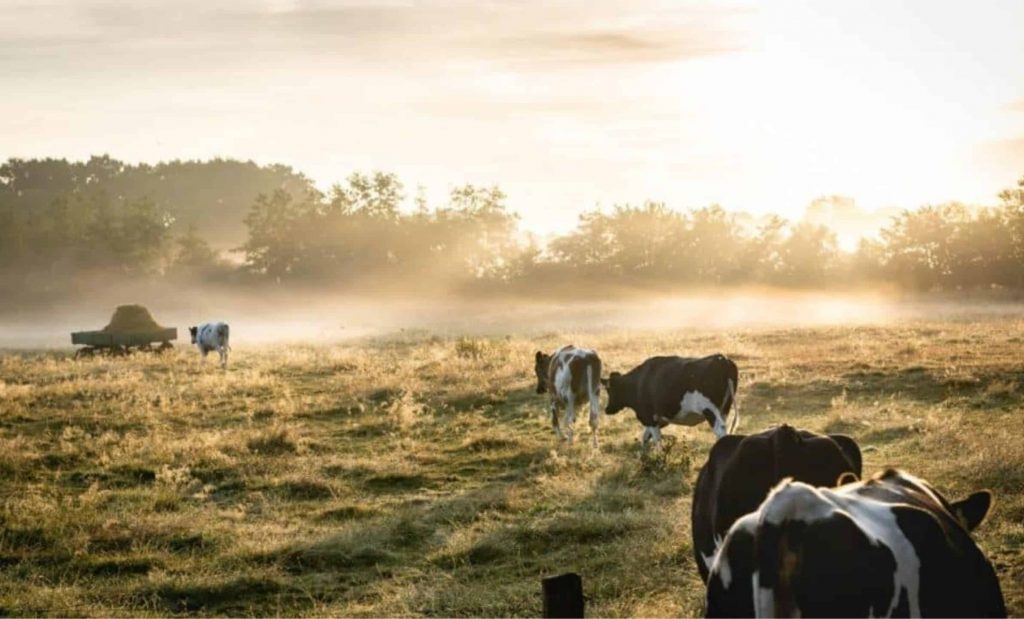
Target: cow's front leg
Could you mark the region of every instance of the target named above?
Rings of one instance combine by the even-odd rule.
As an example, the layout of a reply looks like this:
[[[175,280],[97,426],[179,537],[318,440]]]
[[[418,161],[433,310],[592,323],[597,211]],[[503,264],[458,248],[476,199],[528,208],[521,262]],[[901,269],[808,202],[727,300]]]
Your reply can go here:
[[[725,423],[720,412],[716,409],[713,410],[709,408],[702,411],[703,415],[711,427],[713,433],[715,434],[716,438],[721,438],[728,434]]]
[[[646,426],[642,438],[642,446],[646,448],[656,446],[660,442],[661,434],[661,429],[657,426]]]
[[[226,350],[222,346],[218,351],[220,358],[220,363],[222,368],[225,369],[227,368],[228,355]]]
[[[559,422],[559,407],[557,399],[553,397],[550,401],[549,406],[551,417],[552,426],[556,435],[559,440],[563,440],[564,438]]]

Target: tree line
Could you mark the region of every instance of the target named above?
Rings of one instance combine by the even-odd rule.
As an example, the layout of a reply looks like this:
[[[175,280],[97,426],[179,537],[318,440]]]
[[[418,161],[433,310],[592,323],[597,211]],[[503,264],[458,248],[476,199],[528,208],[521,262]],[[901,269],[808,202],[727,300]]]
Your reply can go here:
[[[655,200],[582,213],[575,228],[542,244],[523,231],[500,188],[469,185],[454,188],[440,205],[415,196],[410,206],[406,189],[394,173],[355,174],[323,193],[309,179],[285,166],[223,160],[130,165],[105,156],[83,162],[49,159],[10,159],[0,167],[0,287],[59,286],[85,273],[130,277],[159,277],[240,284],[311,285],[347,288],[398,287],[429,292],[441,286],[469,291],[549,291],[567,288],[598,291],[608,286],[674,291],[697,286],[766,285],[788,287],[836,287],[885,283],[916,291],[1001,288],[1024,289],[1024,180],[998,194],[998,203],[983,209],[952,203],[905,210],[891,219],[876,238],[863,238],[854,252],[840,250],[835,232],[823,225],[771,216],[757,220],[713,206],[680,211]]]

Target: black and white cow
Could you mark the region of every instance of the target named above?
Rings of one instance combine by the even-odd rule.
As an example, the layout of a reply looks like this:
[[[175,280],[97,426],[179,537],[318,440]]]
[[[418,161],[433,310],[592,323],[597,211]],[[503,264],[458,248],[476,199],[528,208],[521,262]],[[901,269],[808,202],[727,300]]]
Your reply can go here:
[[[592,439],[594,447],[598,445],[599,403],[601,360],[593,350],[567,345],[549,355],[539,351],[535,354],[535,373],[538,381],[536,390],[539,394],[550,392],[549,408],[553,428],[559,439],[565,438],[572,444],[574,436],[573,428],[577,406],[584,401],[589,401],[590,413],[589,421],[592,432]],[[564,434],[559,419],[559,409],[565,407]]]
[[[625,375],[613,371],[607,379],[601,379],[608,393],[607,414],[612,415],[627,407],[634,409],[638,419],[645,427],[642,437],[642,444],[660,441],[661,429],[670,424],[693,426],[705,421],[709,423],[715,435],[720,438],[735,430],[739,420],[738,409],[727,430],[726,420],[733,405],[738,384],[738,371],[734,362],[721,354],[700,358],[687,358],[675,356],[651,357]]]
[[[229,339],[229,326],[223,322],[212,322],[190,327],[191,343],[197,345],[204,361],[209,352],[217,351],[219,355],[221,366],[226,369],[230,350]]]
[[[889,469],[865,481],[846,484],[834,489],[819,488],[787,479],[777,486],[757,510],[734,523],[714,560],[707,588],[707,616],[844,617],[894,616],[1005,617],[1007,612],[995,570],[968,533],[980,524],[989,510],[992,495],[987,491],[976,492],[965,499],[951,504],[927,483],[904,472]]]
[[[691,518],[694,556],[702,579],[706,582],[716,549],[732,525],[741,517],[756,510],[774,486],[786,477],[816,486],[835,486],[845,473],[861,477],[862,458],[859,447],[852,438],[842,435],[821,435],[784,425],[755,435],[729,435],[717,441],[711,448],[707,461],[700,470],[693,495]]]

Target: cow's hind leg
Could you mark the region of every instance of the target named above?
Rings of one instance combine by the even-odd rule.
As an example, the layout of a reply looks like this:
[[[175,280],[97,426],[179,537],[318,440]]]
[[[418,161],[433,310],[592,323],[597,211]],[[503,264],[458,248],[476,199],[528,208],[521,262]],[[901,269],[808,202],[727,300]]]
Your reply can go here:
[[[576,403],[573,394],[569,394],[567,398],[565,419],[566,433],[566,439],[571,446],[574,440],[574,426],[576,410]]]
[[[228,356],[227,350],[223,346],[218,349],[220,359],[221,368],[225,369],[227,368]]]
[[[592,443],[594,447],[597,447],[599,442],[598,435],[599,421],[600,417],[599,400],[597,393],[590,393],[590,409],[589,424],[592,431]]]
[[[550,410],[552,426],[557,437],[560,440],[565,439],[559,423],[559,407],[556,399],[552,398],[549,405],[549,410]]]

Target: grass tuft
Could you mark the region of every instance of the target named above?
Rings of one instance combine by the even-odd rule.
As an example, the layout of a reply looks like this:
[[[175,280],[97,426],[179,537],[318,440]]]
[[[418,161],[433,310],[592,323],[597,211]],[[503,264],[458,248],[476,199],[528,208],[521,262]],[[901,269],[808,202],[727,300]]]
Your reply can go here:
[[[247,441],[246,445],[249,451],[256,454],[260,454],[268,456],[278,456],[296,453],[298,449],[295,441],[291,436],[290,432],[285,428],[279,428],[263,432]]]

